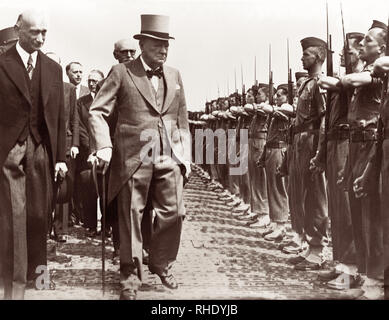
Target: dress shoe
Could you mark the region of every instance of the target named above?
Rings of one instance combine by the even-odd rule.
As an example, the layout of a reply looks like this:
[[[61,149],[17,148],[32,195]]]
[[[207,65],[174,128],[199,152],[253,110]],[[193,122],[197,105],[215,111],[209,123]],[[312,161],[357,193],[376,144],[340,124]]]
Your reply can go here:
[[[282,250],[282,252],[289,254],[298,254],[304,251],[306,247],[306,245],[300,244],[294,241],[292,241],[289,245],[284,247]]]
[[[120,296],[119,300],[136,300],[137,292],[136,290],[130,289],[124,289],[126,290],[122,290]]]
[[[322,264],[318,263],[316,263],[309,261],[305,259],[301,262],[299,264],[295,265],[294,269],[296,270],[303,271],[307,271],[318,270],[322,269]]]
[[[111,230],[106,229],[105,233],[105,237],[107,238],[111,237]],[[102,233],[100,229],[99,231],[96,232],[96,236],[101,236]]]
[[[233,208],[232,211],[232,215],[235,216],[239,216],[246,213],[250,208],[250,206],[249,204],[245,204],[243,203],[237,207]]]
[[[285,247],[286,247],[291,244],[292,244],[293,240],[293,238],[289,236],[288,238],[287,234],[278,246],[277,248],[280,250],[281,250]]]
[[[238,220],[243,221],[253,221],[253,223],[257,221],[258,216],[259,215],[251,212],[248,213],[248,214],[241,216],[238,217]]]
[[[142,263],[145,265],[149,265],[149,254],[147,250],[143,249],[142,252]]]
[[[54,235],[53,240],[54,240],[59,243],[66,243],[67,241],[66,236],[64,235]]]
[[[304,261],[305,261],[305,257],[300,255],[299,255],[295,257],[293,257],[288,259],[288,263],[294,265],[296,265]]]
[[[274,232],[275,228],[276,230],[276,225],[273,223],[272,223],[266,227],[265,228],[264,230],[260,231],[259,232],[260,236],[263,237],[264,237]]]
[[[352,275],[344,273],[340,273],[336,278],[328,282],[327,285],[329,288],[339,290],[346,290],[361,287],[363,283],[363,281],[360,275]]]
[[[114,251],[112,257],[112,264],[115,265],[119,265],[120,263],[120,253],[118,251]]]
[[[168,288],[171,289],[176,289],[178,288],[178,284],[176,280],[173,275],[168,275],[170,276],[159,276],[163,285]]]
[[[264,239],[268,241],[281,241],[284,237],[286,233],[285,228],[283,227],[276,227],[272,232],[264,236]]]
[[[270,219],[268,215],[261,215],[255,223],[251,224],[250,223],[250,228],[264,228],[270,225]]]
[[[335,279],[342,273],[335,268],[331,268],[330,270],[326,270],[319,273],[318,276],[318,280],[321,281],[325,281],[327,282]]]
[[[85,236],[88,237],[93,238],[97,236],[97,230],[95,229],[90,228],[86,230]]]
[[[242,201],[239,199],[235,198],[231,198],[231,200],[227,200],[225,203],[230,206],[235,207],[240,205]]]

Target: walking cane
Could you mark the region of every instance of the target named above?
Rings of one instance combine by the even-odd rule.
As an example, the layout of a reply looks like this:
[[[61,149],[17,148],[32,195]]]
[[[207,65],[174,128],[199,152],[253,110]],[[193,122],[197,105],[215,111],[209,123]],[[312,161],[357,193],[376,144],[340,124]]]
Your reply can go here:
[[[97,164],[96,160],[93,164],[92,169],[92,174],[97,193],[101,199],[101,211],[102,215],[101,222],[102,220],[101,226],[102,246],[101,250],[102,258],[102,291],[103,297],[105,294],[105,231],[106,209],[106,195],[105,188],[106,190],[105,181],[105,173],[101,172],[102,177],[101,179],[102,183],[101,192],[99,192],[97,172]]]

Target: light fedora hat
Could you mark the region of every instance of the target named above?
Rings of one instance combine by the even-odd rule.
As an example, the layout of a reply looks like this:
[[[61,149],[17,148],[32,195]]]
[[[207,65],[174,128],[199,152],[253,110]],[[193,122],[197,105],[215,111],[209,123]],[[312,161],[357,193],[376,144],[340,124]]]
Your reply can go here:
[[[133,35],[133,38],[138,40],[144,37],[148,37],[161,40],[175,39],[169,35],[169,16],[159,15],[143,14],[145,15],[141,15],[141,30],[140,34]]]

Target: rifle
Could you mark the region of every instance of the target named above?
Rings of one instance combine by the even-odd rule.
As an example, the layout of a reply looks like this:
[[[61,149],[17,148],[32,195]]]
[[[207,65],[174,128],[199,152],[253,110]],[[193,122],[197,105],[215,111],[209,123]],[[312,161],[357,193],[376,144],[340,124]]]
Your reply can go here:
[[[256,76],[256,57],[255,55],[254,64],[254,83],[257,87],[258,82]]]
[[[346,74],[348,74],[352,73],[352,69],[349,52],[350,49],[349,44],[349,39],[345,32],[344,21],[343,14],[342,3],[340,3],[341,13],[342,25],[343,37],[344,47],[343,52],[344,60],[345,64]]]
[[[292,73],[289,62],[289,41],[287,38],[287,56],[288,74],[288,103],[291,105],[293,105],[293,88]]]
[[[274,89],[273,76],[273,72],[271,69],[271,43],[269,46],[269,104],[273,106],[274,104]]]
[[[329,33],[328,11],[328,3],[326,3],[326,17],[327,37],[327,76],[333,77],[333,64],[332,53],[333,55],[332,46],[332,39],[330,34]],[[326,132],[329,125],[329,115],[331,112],[331,91],[327,91],[326,102],[325,124]]]
[[[388,80],[389,74],[387,73],[383,81],[383,94],[382,98],[383,98],[381,101],[384,101],[385,98],[388,92],[387,93],[388,87]],[[387,39],[386,44],[386,48],[385,55],[388,56],[389,56],[389,19],[388,17]],[[382,103],[384,102],[380,102]]]
[[[243,80],[243,73],[242,64],[241,67],[241,73],[242,89],[242,99],[241,104],[242,102],[242,106],[243,108],[246,103],[246,101],[245,86]]]

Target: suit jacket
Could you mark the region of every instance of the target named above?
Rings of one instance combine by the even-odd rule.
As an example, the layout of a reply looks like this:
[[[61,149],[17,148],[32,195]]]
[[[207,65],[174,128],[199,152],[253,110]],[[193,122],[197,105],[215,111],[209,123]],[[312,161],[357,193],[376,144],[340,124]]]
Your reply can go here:
[[[14,146],[23,130],[30,113],[31,103],[31,99],[28,87],[24,76],[25,72],[23,63],[14,45],[6,52],[0,56],[0,115],[0,167],[1,169],[10,151]],[[44,119],[48,130],[50,160],[54,164],[59,161],[65,162],[66,158],[66,128],[64,106],[64,96],[62,76],[62,69],[58,64],[39,51],[37,56],[40,60],[41,72],[41,94],[42,98]]]
[[[186,175],[190,173],[191,146],[186,104],[183,85],[180,74],[176,69],[163,65],[165,84],[165,97],[163,106],[160,110],[156,104],[155,93],[153,93],[152,85],[147,76],[139,56],[136,60],[116,65],[111,70],[103,85],[97,94],[89,112],[89,125],[94,147],[98,150],[107,147],[112,147],[109,125],[106,120],[115,110],[117,114],[117,122],[115,132],[108,191],[108,201],[112,200],[141,164],[141,151],[146,145],[150,145],[150,141],[141,141],[141,133],[151,129],[155,133],[165,132],[168,139],[162,139],[163,143],[171,148],[173,157],[184,166]]]
[[[88,87],[81,85],[80,94],[78,98],[78,99],[84,96],[89,94],[90,92]]]
[[[78,146],[79,142],[78,141],[78,124],[76,104],[77,99],[76,96],[76,88],[73,84],[64,82],[63,84],[64,90],[64,108],[66,123],[66,150],[67,154],[70,153],[70,148],[73,146]]]
[[[91,105],[93,101],[92,95],[88,94],[78,99],[77,104],[77,116],[79,123],[79,153],[76,159],[77,163],[77,170],[80,171],[90,169],[90,167],[87,163],[87,159],[91,153],[90,141],[89,126],[88,122],[89,116],[89,110]]]

